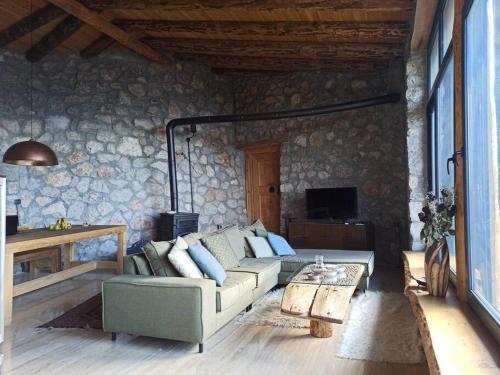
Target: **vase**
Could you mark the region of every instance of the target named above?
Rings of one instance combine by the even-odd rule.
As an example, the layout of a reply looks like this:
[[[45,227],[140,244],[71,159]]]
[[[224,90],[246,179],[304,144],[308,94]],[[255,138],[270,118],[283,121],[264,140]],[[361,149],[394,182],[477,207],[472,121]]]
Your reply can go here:
[[[449,278],[449,251],[446,239],[439,240],[441,241],[436,241],[425,250],[425,273],[428,293],[434,296],[445,297],[448,288]]]

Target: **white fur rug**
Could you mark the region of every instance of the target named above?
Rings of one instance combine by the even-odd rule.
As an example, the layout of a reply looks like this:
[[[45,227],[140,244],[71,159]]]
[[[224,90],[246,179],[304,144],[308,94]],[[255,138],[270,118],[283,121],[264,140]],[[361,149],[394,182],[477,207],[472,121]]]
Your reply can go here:
[[[425,359],[421,346],[417,325],[408,301],[402,293],[369,291],[364,294],[359,292],[353,297],[347,320],[343,325],[335,325],[332,339],[338,341],[337,350],[337,357],[383,362],[402,363],[422,363]],[[251,311],[242,315],[237,319],[236,323],[242,325],[274,326],[287,329],[294,328],[309,329],[309,320],[299,319],[283,315],[279,312],[284,289],[282,288],[270,292],[256,303]]]

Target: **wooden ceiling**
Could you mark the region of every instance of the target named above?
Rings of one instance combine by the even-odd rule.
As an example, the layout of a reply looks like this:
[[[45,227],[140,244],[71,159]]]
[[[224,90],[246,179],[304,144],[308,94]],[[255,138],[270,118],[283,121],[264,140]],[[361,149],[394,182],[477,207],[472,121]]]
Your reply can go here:
[[[51,51],[80,53],[83,58],[93,58],[116,42],[154,61],[167,64],[172,62],[172,56],[178,59],[200,62],[220,71],[294,71],[328,69],[342,71],[383,69],[391,60],[402,58],[408,41],[415,4],[414,0],[176,0],[33,0],[33,12],[29,0],[1,0],[0,5],[0,48],[7,47],[24,54],[31,61],[39,61]],[[33,28],[33,47],[30,48],[30,32]]]

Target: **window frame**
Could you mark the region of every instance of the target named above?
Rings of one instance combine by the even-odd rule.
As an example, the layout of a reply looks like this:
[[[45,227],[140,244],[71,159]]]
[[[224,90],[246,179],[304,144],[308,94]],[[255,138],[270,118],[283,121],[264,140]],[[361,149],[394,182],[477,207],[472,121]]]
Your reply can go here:
[[[470,275],[470,258],[469,254],[470,244],[468,224],[469,222],[469,193],[468,189],[469,183],[469,175],[467,169],[467,157],[463,158],[465,166],[463,179],[464,203],[464,213],[465,267],[467,279],[466,288],[467,302],[499,343],[500,341],[500,327],[497,321],[490,312],[487,306],[482,303],[472,289],[472,283]],[[462,19],[462,26],[461,35],[463,46],[461,59],[462,67],[462,103],[463,123],[461,124],[463,128],[463,140],[465,152],[467,152],[468,138],[467,113],[467,104],[468,90],[466,76],[467,78],[467,65],[466,60],[467,46],[466,42],[467,22],[467,18],[470,13],[472,6],[476,0],[465,0],[463,11],[461,15]]]
[[[454,60],[453,31],[450,43],[443,52],[443,20],[444,10],[448,1],[455,1],[453,0],[440,0],[435,15],[431,32],[429,36],[427,51],[427,83],[428,96],[426,105],[427,117],[427,164],[428,190],[438,194],[440,188],[437,184],[439,172],[439,166],[437,162],[438,142],[438,130],[437,121],[439,117],[438,93],[438,89],[442,82],[450,63],[453,63],[452,69],[454,70]],[[434,42],[437,42],[438,50],[438,71],[431,87],[431,54]],[[454,269],[450,266],[450,279],[455,286],[456,284],[456,264]],[[453,110],[453,150],[456,150],[455,127],[455,110]],[[455,109],[456,104],[455,91],[453,88],[453,101],[452,108]],[[455,84],[455,77],[453,77],[453,87]],[[454,188],[457,183],[455,175]]]

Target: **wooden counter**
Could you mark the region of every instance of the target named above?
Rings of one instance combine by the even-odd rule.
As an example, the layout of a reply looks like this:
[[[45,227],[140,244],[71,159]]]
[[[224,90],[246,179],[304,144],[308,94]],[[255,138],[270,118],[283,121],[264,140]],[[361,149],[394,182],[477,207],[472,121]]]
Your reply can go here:
[[[419,277],[425,276],[424,267],[424,252],[405,251],[403,255],[405,270],[405,294],[409,299],[418,324],[429,368],[431,374],[448,374],[452,375],[467,374],[500,374],[500,347],[489,333],[469,306],[460,302],[457,297],[453,285],[451,285],[445,298],[431,296],[425,291],[419,290],[415,281],[410,276]]]
[[[116,269],[117,274],[121,274],[123,269],[123,257],[126,253],[127,237],[127,227],[123,225],[96,225],[83,227],[83,226],[73,226],[70,230],[51,231],[44,229],[38,229],[30,230],[6,237],[4,281],[5,286],[4,295],[4,317],[6,326],[12,319],[12,298],[59,282],[99,268]],[[16,285],[13,284],[14,255],[32,250],[64,244],[64,270]],[[75,242],[92,239],[110,235],[117,235],[118,242],[117,261],[97,261],[77,262],[73,261],[73,247]]]

